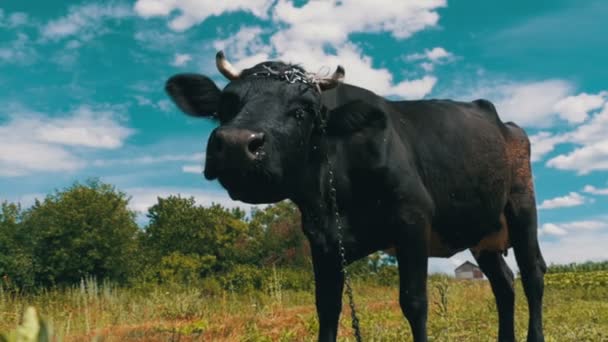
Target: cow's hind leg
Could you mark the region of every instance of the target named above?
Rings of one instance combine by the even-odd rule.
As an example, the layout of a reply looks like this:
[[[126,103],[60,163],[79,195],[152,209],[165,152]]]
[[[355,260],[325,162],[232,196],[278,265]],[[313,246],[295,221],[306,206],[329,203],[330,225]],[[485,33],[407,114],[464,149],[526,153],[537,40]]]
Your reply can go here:
[[[528,342],[537,342],[544,341],[542,322],[542,302],[544,286],[544,274],[546,271],[546,266],[540,251],[537,234],[537,215],[534,194],[524,193],[522,194],[511,194],[507,208],[506,213],[512,245],[514,249],[515,255],[521,274],[522,283],[528,302],[529,313]]]
[[[479,266],[489,280],[495,297],[499,319],[498,342],[515,342],[514,329],[514,302],[515,296],[513,287],[514,277],[512,272],[506,263],[500,252],[481,251],[483,252],[473,254]]]

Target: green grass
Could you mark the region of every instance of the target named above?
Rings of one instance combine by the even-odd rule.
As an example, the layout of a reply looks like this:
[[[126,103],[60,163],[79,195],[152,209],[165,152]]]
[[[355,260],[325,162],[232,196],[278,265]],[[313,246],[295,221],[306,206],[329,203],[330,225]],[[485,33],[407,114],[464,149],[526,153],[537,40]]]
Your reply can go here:
[[[32,305],[52,325],[55,335],[64,341],[88,341],[101,336],[106,341],[314,341],[318,325],[315,314],[313,292],[282,290],[279,277],[275,284],[269,284],[266,291],[252,291],[246,294],[219,290],[212,294],[207,290],[196,287],[171,286],[134,289],[116,287],[110,284],[97,285],[91,280],[71,289],[43,291],[37,294],[18,294],[0,289],[0,331],[9,331],[17,326],[26,307]],[[608,341],[608,288],[604,282],[604,274],[589,272],[586,280],[585,273],[579,273],[574,277],[567,273],[550,274],[545,290],[544,313],[546,341]],[[430,341],[496,341],[497,317],[492,293],[487,281],[462,281],[434,276],[429,279],[429,294],[430,304],[428,328]],[[409,328],[400,311],[397,300],[397,286],[382,286],[371,280],[355,279],[354,285],[355,297],[359,311],[364,341],[411,341]],[[516,333],[519,340],[524,340],[527,327],[527,305],[518,279],[516,289]],[[340,341],[353,341],[347,305],[345,305],[340,324]]]

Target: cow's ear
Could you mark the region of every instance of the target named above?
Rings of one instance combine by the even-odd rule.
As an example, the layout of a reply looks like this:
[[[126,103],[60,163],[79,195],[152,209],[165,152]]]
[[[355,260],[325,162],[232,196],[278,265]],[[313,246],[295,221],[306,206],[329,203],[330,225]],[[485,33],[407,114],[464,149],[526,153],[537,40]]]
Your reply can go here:
[[[374,129],[384,129],[387,124],[387,117],[385,112],[380,108],[361,100],[356,100],[333,109],[329,114],[327,125],[327,133],[334,136],[349,135],[369,128]]]
[[[215,118],[218,109],[221,91],[212,80],[205,76],[197,74],[177,74],[168,79],[165,86],[165,90],[178,107],[187,114],[198,117],[210,117]]]

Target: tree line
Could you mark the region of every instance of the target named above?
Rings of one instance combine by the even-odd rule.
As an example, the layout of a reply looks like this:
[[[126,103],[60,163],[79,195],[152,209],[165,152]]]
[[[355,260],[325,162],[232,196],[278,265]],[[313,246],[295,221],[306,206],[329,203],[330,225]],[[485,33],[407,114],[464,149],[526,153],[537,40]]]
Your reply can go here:
[[[559,264],[555,264],[549,265],[548,270],[547,268],[548,273],[572,273],[585,272],[604,271],[608,271],[608,261],[589,261],[582,263],[573,263],[561,265]]]
[[[156,202],[147,212],[148,223],[142,228],[136,224],[136,213],[129,208],[130,196],[111,185],[93,179],[53,192],[24,210],[18,203],[2,202],[0,210],[0,286],[24,290],[74,285],[87,276],[127,285],[145,283],[181,283],[196,282],[207,279],[223,279],[215,286],[236,286],[244,279],[259,277],[265,265],[295,270],[294,274],[305,273],[304,277],[309,277],[311,265],[309,248],[300,227],[299,211],[291,202],[283,202],[260,209],[254,209],[248,214],[240,208],[227,208],[217,204],[206,206],[198,205],[193,198],[177,196],[159,197]]]
[[[147,210],[148,223],[140,228],[136,222],[137,213],[129,208],[130,197],[112,185],[93,179],[53,192],[24,210],[19,203],[2,202],[0,208],[0,289],[26,291],[74,285],[87,277],[129,286],[146,284],[203,284],[205,288],[242,290],[263,288],[265,282],[276,280],[273,268],[280,268],[284,276],[283,287],[298,289],[312,289],[312,268],[309,246],[301,228],[299,211],[291,202],[285,201],[259,209],[253,208],[249,214],[238,208],[227,208],[217,204],[206,206],[198,205],[193,198],[177,196],[159,197],[154,205]],[[397,284],[397,272],[394,259],[377,253],[350,266],[350,273],[373,278],[381,283]],[[549,272],[576,272],[607,269],[608,262],[589,262],[584,264],[550,265]]]

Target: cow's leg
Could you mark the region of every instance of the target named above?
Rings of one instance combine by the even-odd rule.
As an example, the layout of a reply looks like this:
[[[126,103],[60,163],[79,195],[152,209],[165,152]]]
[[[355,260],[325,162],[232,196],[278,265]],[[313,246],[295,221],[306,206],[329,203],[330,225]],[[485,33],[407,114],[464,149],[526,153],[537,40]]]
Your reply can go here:
[[[428,226],[428,221],[418,214],[406,214],[401,225],[398,229],[397,254],[400,282],[399,302],[404,315],[407,319],[410,325],[415,342],[427,342],[427,337],[426,326],[428,309],[427,288],[428,240],[427,242]]]
[[[534,342],[544,341],[544,337],[542,327],[542,303],[544,284],[544,274],[546,270],[546,266],[540,251],[538,243],[537,230],[537,215],[534,196],[529,194],[518,194],[511,196],[506,212],[510,235],[516,258],[521,274],[522,284],[527,298],[529,311],[529,324],[527,342]]]
[[[513,285],[514,280],[514,276],[511,270],[506,263],[500,252],[493,252],[483,251],[478,254],[474,253],[473,254],[480,268],[489,279],[495,298],[499,319],[498,342],[515,342],[514,327],[514,301],[515,297]]]
[[[312,247],[312,252],[315,281],[315,287],[316,305],[319,322],[319,333],[318,340],[324,342],[336,341],[338,327],[338,323],[342,305],[342,294],[344,282],[344,278],[340,268],[340,264],[337,253],[323,253],[319,249]]]

